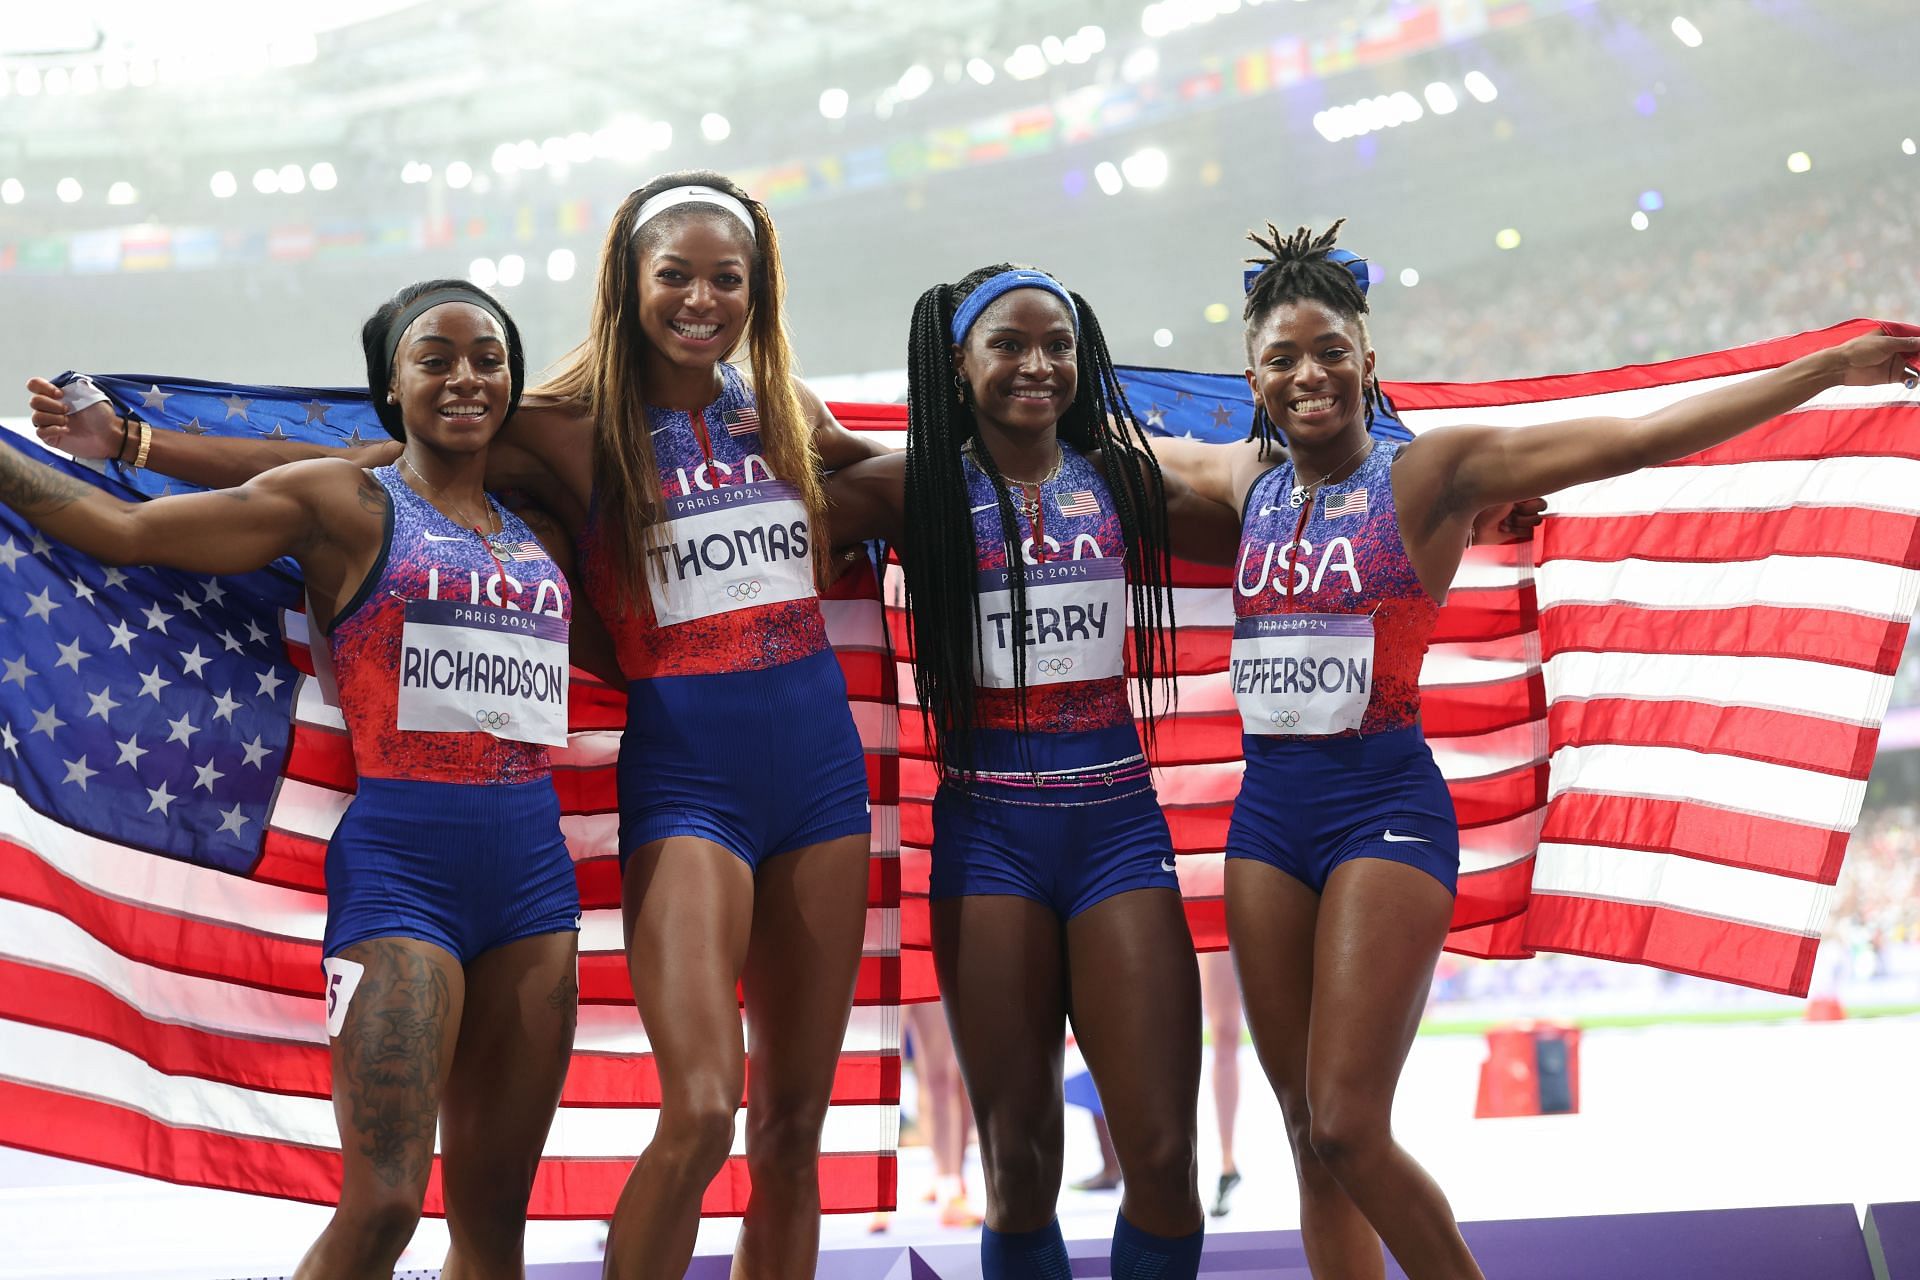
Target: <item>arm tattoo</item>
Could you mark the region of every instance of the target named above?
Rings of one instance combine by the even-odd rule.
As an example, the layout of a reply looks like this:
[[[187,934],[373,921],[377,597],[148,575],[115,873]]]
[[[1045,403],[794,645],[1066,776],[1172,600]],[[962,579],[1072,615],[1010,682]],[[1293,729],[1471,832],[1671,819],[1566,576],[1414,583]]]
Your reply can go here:
[[[33,461],[14,449],[0,446],[0,501],[22,515],[31,518],[49,515],[96,491],[93,487],[52,467]]]
[[[362,508],[366,511],[384,516],[391,504],[391,498],[387,491],[370,472],[363,470],[360,475],[355,497]]]
[[[387,938],[351,947],[352,956],[366,967],[334,1051],[336,1098],[345,1102],[352,1130],[342,1136],[370,1161],[377,1176],[388,1186],[424,1185],[430,1169],[440,1100],[442,1046],[452,998],[446,976],[419,951]]]

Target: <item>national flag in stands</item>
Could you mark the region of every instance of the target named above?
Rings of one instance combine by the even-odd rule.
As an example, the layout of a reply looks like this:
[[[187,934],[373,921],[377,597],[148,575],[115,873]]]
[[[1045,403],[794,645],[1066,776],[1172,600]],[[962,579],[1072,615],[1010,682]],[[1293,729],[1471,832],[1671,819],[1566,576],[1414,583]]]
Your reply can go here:
[[[1099,506],[1095,493],[1090,490],[1079,490],[1057,495],[1057,504],[1060,514],[1067,517],[1099,515]]]
[[[281,569],[217,580],[163,570],[105,568],[43,536],[0,507],[0,1143],[182,1182],[320,1202],[337,1198],[339,1172],[320,971],[325,844],[353,789],[354,765],[340,715],[314,679],[297,577]],[[574,1055],[530,1208],[536,1217],[606,1218],[656,1119],[661,1085],[629,987],[621,942],[613,765],[624,715],[623,695],[575,672],[570,745],[555,752],[555,778],[583,898],[580,1020]],[[875,570],[862,562],[822,602],[868,752],[875,835],[864,956],[824,1131],[820,1190],[829,1213],[892,1207],[900,1082],[896,702]],[[362,394],[100,376],[96,381],[123,409],[173,429],[342,443],[384,438]],[[750,1191],[739,1147],[704,1199],[707,1214],[739,1215]],[[63,460],[56,465],[131,498],[132,491]],[[0,430],[0,445],[47,458],[38,446]],[[179,483],[110,467],[156,490]],[[439,1177],[428,1190],[428,1212],[443,1212]]]
[[[1368,511],[1368,490],[1364,487],[1347,493],[1326,495],[1323,506],[1325,518],[1334,519],[1355,516],[1364,517]]]
[[[1550,498],[1556,511],[1530,545],[1471,548],[1441,612],[1423,674],[1423,726],[1452,793],[1464,840],[1451,950],[1504,958],[1557,950],[1645,964],[1803,996],[1920,585],[1920,396],[1895,386],[1838,390],[1706,454]],[[1156,780],[1172,828],[1191,929],[1203,949],[1225,945],[1221,853],[1240,773],[1240,726],[1224,674],[1232,622],[1227,569],[1176,564],[1179,710],[1160,725]],[[1375,419],[1374,434],[1390,440],[1452,422],[1512,426],[1586,416],[1642,413],[1882,326],[1859,320],[1814,334],[1656,365],[1599,373],[1486,384],[1388,384],[1403,419]],[[927,855],[935,780],[915,707],[902,712],[903,968],[911,995],[925,994]],[[1222,440],[1245,438],[1248,406],[1226,402],[1230,379],[1122,368],[1130,403],[1143,420],[1178,434]],[[833,405],[841,422],[903,440],[904,409]]]
[[[750,406],[724,411],[723,419],[730,436],[739,437],[752,434],[758,431],[758,417],[756,408]]]

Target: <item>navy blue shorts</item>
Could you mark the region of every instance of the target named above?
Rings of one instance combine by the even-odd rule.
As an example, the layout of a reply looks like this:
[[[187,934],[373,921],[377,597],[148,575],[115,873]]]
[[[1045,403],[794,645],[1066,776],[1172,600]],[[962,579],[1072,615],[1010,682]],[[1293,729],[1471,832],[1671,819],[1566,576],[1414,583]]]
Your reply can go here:
[[[1224,855],[1267,862],[1320,893],[1336,866],[1355,858],[1374,858],[1403,863],[1429,873],[1453,893],[1459,866],[1459,831],[1450,793],[1417,725],[1373,735],[1317,739],[1245,735],[1246,772],[1234,808]]]
[[[1145,888],[1178,889],[1170,833],[1149,775],[1138,767],[1115,771],[1122,777],[1040,787],[984,781],[943,780],[934,800],[930,892],[933,899],[992,894],[1018,895],[1046,904],[1066,920],[1119,893]],[[980,731],[974,738],[979,770],[1073,770],[1139,756],[1140,742],[1132,725],[1087,733],[1026,735],[1027,757],[1016,750],[1020,735],[1004,731]]]
[[[780,853],[872,830],[866,766],[839,662],[829,650],[764,670],[656,678],[629,683],[627,721],[618,761],[621,865],[640,846],[673,836],[693,836],[720,844],[754,868]]]
[[[464,964],[490,949],[527,937],[578,929],[581,910],[573,864],[561,832],[559,804],[550,778],[515,784],[471,784],[364,778],[329,843],[324,869],[328,902],[323,957],[375,936],[420,939],[445,949]]]

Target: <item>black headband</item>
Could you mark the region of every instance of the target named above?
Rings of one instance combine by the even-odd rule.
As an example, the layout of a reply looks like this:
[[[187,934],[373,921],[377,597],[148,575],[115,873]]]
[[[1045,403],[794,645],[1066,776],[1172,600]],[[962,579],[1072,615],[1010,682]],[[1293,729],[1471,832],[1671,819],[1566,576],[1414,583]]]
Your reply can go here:
[[[425,312],[441,305],[457,302],[470,304],[485,310],[499,321],[504,341],[512,334],[505,314],[492,300],[474,291],[451,288],[444,288],[426,293],[412,303],[396,317],[388,331],[386,347],[389,372],[393,368],[399,343],[412,323]]]

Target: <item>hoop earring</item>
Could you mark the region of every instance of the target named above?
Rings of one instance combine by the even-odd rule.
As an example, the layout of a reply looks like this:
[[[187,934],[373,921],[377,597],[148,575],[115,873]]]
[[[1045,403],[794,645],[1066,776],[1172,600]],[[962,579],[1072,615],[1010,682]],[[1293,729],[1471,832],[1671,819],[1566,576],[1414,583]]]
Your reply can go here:
[[[960,374],[956,371],[953,375],[954,393],[956,404],[964,405],[966,401],[965,392],[965,384]]]

